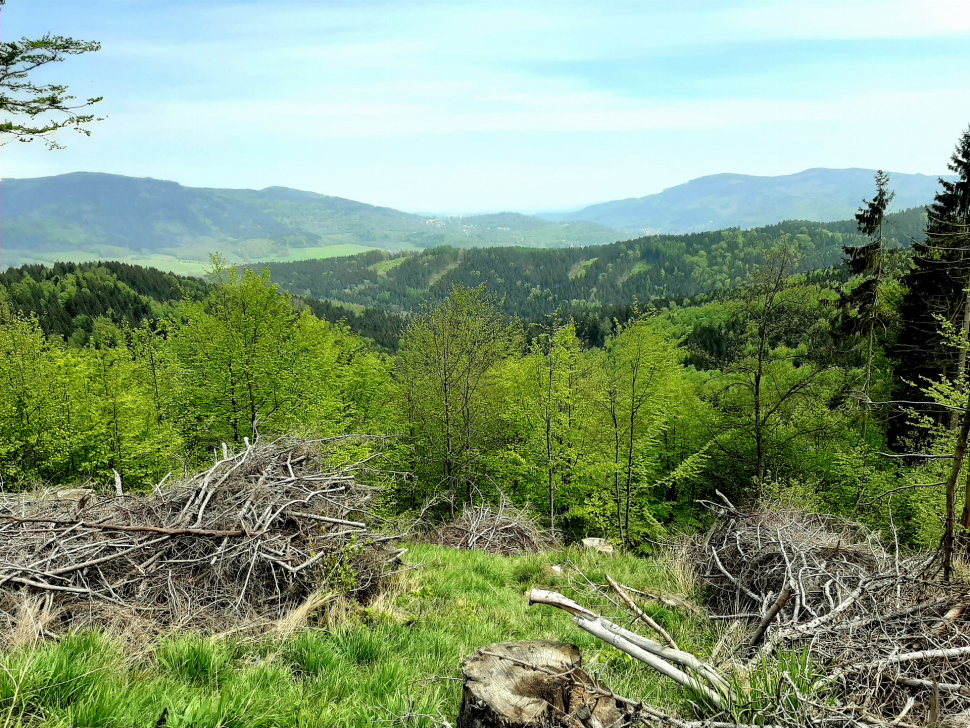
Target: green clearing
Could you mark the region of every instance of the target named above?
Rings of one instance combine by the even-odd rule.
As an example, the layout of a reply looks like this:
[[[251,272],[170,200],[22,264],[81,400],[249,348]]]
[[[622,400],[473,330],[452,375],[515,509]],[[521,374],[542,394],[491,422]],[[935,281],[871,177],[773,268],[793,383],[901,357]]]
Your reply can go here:
[[[570,280],[576,280],[574,279],[585,277],[588,270],[593,264],[597,262],[598,258],[593,258],[591,259],[578,261],[569,271],[568,276]]]
[[[368,268],[375,271],[380,275],[383,276],[389,271],[405,262],[406,258],[404,257],[382,260]]]
[[[533,585],[570,592],[569,576],[576,566],[591,579],[603,584],[605,572],[635,589],[685,593],[692,582],[682,567],[628,556],[610,558],[572,551],[514,557],[502,557],[413,544],[407,560],[410,567],[374,605],[353,611],[335,627],[308,630],[284,640],[213,640],[185,634],[169,637],[141,649],[97,633],[85,633],[0,655],[0,726],[20,726],[140,728],[153,725],[167,707],[169,728],[245,728],[398,725],[393,719],[413,709],[415,714],[444,715],[453,723],[461,697],[460,664],[464,658],[487,644],[509,640],[552,639],[575,643],[582,648],[585,666],[621,694],[670,707],[680,694],[647,668],[580,631],[566,613],[546,607],[528,607],[526,594]],[[644,605],[645,610],[669,630],[684,649],[706,653],[715,638],[709,624],[663,607]],[[543,566],[562,564],[567,576],[545,576]],[[406,725],[432,725],[420,719]]]
[[[452,263],[431,275],[428,281],[427,288],[430,289],[439,281],[449,273],[457,269],[460,263]]]

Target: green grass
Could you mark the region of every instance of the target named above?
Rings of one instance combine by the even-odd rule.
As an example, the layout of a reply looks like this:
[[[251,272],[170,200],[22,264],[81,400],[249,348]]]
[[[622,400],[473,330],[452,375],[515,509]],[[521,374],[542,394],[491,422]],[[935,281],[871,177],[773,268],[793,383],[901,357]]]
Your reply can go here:
[[[408,259],[404,257],[382,260],[368,268],[377,272],[381,276],[385,276],[387,272],[405,262]]]
[[[676,690],[648,669],[577,629],[566,613],[543,606],[527,607],[526,592],[535,585],[568,591],[568,578],[544,575],[543,567],[560,562],[569,574],[571,557],[589,578],[602,584],[605,572],[632,588],[683,592],[685,582],[660,564],[627,556],[610,558],[573,552],[509,558],[414,544],[407,560],[414,569],[403,574],[395,588],[369,607],[355,611],[339,628],[307,630],[282,641],[218,641],[193,635],[172,635],[132,657],[120,641],[91,632],[0,655],[0,728],[28,726],[141,728],[152,725],[167,708],[169,728],[227,728],[367,726],[413,710],[415,714],[445,714],[453,723],[461,697],[460,666],[463,659],[489,643],[523,639],[556,639],[580,645],[588,671],[597,671],[620,694],[660,705],[675,705]],[[644,608],[670,631],[685,649],[707,651],[713,637],[705,623],[657,605]]]

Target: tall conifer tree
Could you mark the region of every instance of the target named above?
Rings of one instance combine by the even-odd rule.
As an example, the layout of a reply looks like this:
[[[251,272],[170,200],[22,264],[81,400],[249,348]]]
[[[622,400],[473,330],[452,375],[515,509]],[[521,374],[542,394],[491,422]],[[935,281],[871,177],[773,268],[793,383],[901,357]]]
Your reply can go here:
[[[889,191],[889,175],[881,170],[876,173],[876,195],[871,201],[865,200],[855,217],[859,231],[869,237],[871,243],[857,247],[843,247],[847,267],[854,276],[861,276],[864,280],[843,299],[843,306],[855,312],[853,332],[865,338],[866,355],[863,394],[867,403],[863,424],[863,439],[867,436],[869,416],[869,400],[872,386],[877,324],[879,313],[879,294],[884,272],[886,242],[884,233],[886,213],[896,193]]]
[[[914,243],[913,267],[904,282],[908,289],[900,311],[905,324],[896,347],[899,363],[900,399],[919,400],[909,391],[926,382],[950,380],[963,399],[959,408],[950,410],[949,427],[956,432],[952,464],[946,482],[946,508],[943,547],[943,573],[945,581],[951,577],[955,545],[956,489],[966,458],[970,426],[970,406],[965,387],[968,343],[970,345],[970,127],[961,136],[948,167],[958,178],[954,181],[940,180],[941,188],[929,210],[925,243]],[[970,527],[970,481],[968,481],[962,522],[965,529]],[[950,331],[959,331],[959,346],[953,346]],[[940,412],[940,422],[946,421],[944,413]]]
[[[955,181],[940,180],[940,189],[929,209],[925,242],[913,241],[913,265],[902,282],[907,290],[900,307],[901,331],[890,353],[897,362],[897,400],[917,401],[922,399],[921,389],[927,381],[936,381],[943,377],[959,380],[963,378],[966,362],[966,347],[956,350],[948,345],[940,321],[947,321],[966,336],[970,323],[967,289],[970,284],[970,126],[959,140],[948,167],[959,178]],[[890,434],[897,441],[906,434],[897,421]],[[957,418],[950,418],[950,428],[957,430]]]

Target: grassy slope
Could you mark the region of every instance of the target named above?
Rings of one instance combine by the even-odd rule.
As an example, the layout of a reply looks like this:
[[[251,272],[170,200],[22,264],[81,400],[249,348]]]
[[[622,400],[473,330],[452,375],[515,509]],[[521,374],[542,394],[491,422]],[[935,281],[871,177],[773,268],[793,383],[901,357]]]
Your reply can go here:
[[[453,721],[461,698],[460,661],[487,643],[522,639],[557,639],[580,645],[587,669],[598,672],[619,694],[669,706],[678,693],[641,665],[579,631],[565,613],[545,607],[527,607],[525,593],[534,585],[565,588],[568,579],[543,575],[543,566],[572,559],[591,579],[602,583],[604,570],[632,588],[684,592],[684,573],[626,555],[612,559],[573,552],[508,558],[420,545],[409,553],[409,563],[416,568],[402,575],[394,589],[369,608],[353,614],[336,629],[307,631],[282,641],[207,641],[185,635],[165,640],[131,656],[121,643],[96,634],[75,635],[62,641],[0,655],[0,726],[150,727],[166,707],[170,710],[168,728],[362,726],[413,710],[417,714],[443,714]],[[673,633],[684,649],[706,652],[712,638],[707,624],[659,606],[644,608]],[[23,686],[14,701],[15,680]],[[408,725],[431,725],[421,720]]]
[[[212,252],[221,252],[233,263],[253,263],[264,260],[300,260],[350,254],[375,249],[398,251],[448,245],[461,247],[503,245],[550,247],[610,243],[623,236],[609,228],[585,222],[562,224],[511,213],[463,218],[453,217],[435,219],[335,197],[281,188],[256,191],[184,187],[172,182],[104,174],[76,173],[45,178],[4,180],[3,210],[4,255],[0,263],[14,267],[29,263],[74,260],[111,259],[165,266],[187,272],[186,265],[204,264]]]

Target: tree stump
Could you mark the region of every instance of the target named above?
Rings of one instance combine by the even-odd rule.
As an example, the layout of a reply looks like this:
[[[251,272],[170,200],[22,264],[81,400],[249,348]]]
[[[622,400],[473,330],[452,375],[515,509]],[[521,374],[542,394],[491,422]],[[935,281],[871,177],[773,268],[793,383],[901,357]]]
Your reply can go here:
[[[524,641],[488,645],[463,662],[464,692],[457,728],[510,728],[529,727],[604,728],[619,723],[623,713],[620,706],[607,690],[598,690],[594,682],[581,668],[581,655],[577,646],[551,641]]]

